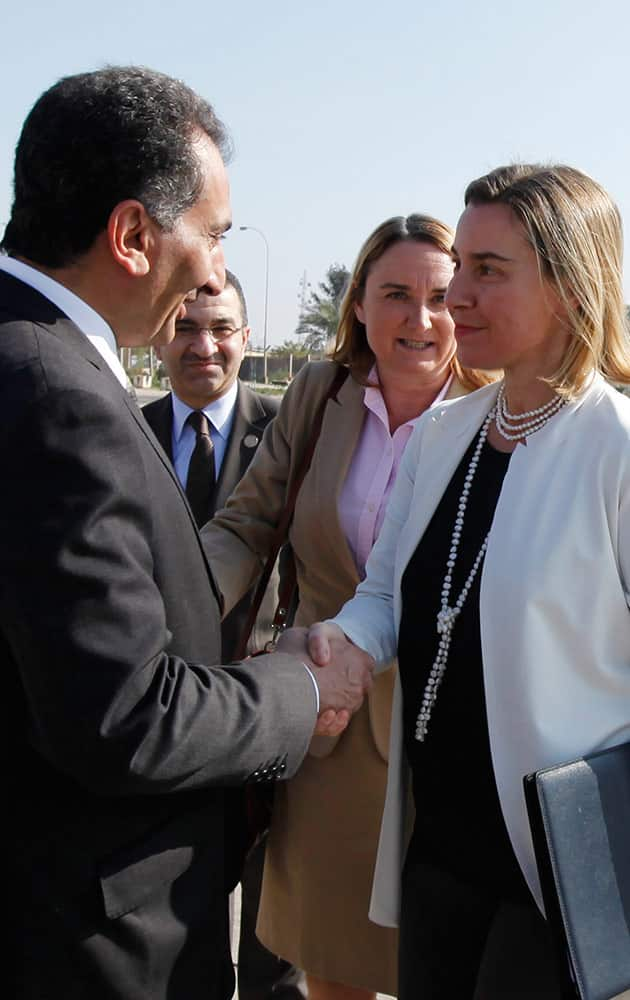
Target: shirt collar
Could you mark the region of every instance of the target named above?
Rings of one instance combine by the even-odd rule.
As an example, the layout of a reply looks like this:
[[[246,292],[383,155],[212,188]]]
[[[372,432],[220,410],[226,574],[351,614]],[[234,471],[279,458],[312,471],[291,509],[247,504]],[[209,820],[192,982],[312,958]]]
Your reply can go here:
[[[364,404],[389,430],[389,419],[384,398],[378,383],[378,371],[375,363],[369,373],[368,378],[369,385],[365,387]],[[430,405],[432,406],[444,400],[450,388],[453,376],[451,374]],[[413,428],[422,414],[418,414],[415,418],[408,421],[402,426]]]
[[[232,417],[238,393],[238,382],[236,379],[226,393],[204,406],[202,410],[216,431],[222,438],[227,439],[231,428]],[[179,441],[188,417],[193,410],[189,405],[185,403],[172,390],[173,422],[173,431],[175,440]]]
[[[0,256],[0,270],[17,278],[41,294],[60,309],[79,329],[88,339],[101,356],[123,387],[127,387],[128,381],[126,373],[118,358],[116,340],[111,328],[103,318],[90,306],[69,289],[48,275],[25,263],[12,257]]]

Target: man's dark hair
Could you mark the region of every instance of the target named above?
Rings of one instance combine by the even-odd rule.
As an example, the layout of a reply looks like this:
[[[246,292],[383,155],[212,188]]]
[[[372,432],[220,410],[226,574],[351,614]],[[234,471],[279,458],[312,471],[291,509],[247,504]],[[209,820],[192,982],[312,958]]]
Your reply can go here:
[[[40,97],[26,119],[16,148],[12,213],[1,244],[6,252],[52,268],[68,266],[87,251],[106,227],[111,210],[122,200],[138,199],[154,220],[166,231],[172,228],[177,218],[198,199],[204,179],[193,142],[196,132],[207,135],[225,160],[231,153],[227,132],[209,104],[183,83],[145,67],[113,67],[61,79]]]
[[[236,293],[240,303],[242,320],[244,326],[248,326],[248,316],[246,302],[243,290],[240,282],[234,273],[226,269],[225,274],[225,287],[231,286]]]

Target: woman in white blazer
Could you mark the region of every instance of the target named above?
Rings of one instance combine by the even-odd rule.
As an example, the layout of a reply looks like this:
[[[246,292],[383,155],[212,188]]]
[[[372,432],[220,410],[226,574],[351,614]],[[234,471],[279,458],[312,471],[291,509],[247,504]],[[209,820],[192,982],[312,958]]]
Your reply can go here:
[[[630,384],[630,357],[622,292],[621,225],[618,210],[598,183],[573,168],[518,165],[500,168],[469,185],[454,244],[455,274],[447,293],[462,364],[505,371],[504,381],[426,412],[408,444],[379,539],[368,562],[366,579],[335,619],[310,630],[310,649],[315,660],[327,661],[327,636],[339,629],[384,665],[398,652],[400,677],[394,697],[388,790],[369,916],[377,923],[400,926],[400,998],[559,997],[551,946],[540,907],[540,893],[522,788],[525,773],[630,739],[630,401],[606,381]]]
[[[295,620],[304,626],[335,613],[355,591],[380,524],[402,452],[420,415],[432,404],[488,383],[486,374],[462,370],[454,359],[453,323],[444,304],[444,294],[452,273],[452,229],[432,217],[415,213],[386,220],[371,233],[360,250],[340,310],[340,323],[331,361],[311,363],[302,368],[287,390],[278,414],[234,494],[202,531],[203,545],[228,610],[250,587],[261,569],[312,430],[313,419],[341,364],[350,372],[334,399],[328,399],[315,452],[298,496],[289,536],[295,558],[299,599]],[[397,933],[368,920],[368,909],[385,794],[393,672],[383,673],[340,738],[318,737],[295,780],[278,783],[270,830],[266,842],[264,875],[256,933],[267,949],[305,971],[309,1000],[374,1000],[376,993],[397,994]]]

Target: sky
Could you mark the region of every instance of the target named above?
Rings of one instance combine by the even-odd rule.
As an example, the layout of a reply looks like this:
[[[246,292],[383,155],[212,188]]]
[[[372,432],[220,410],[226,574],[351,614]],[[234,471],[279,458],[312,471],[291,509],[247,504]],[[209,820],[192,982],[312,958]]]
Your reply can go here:
[[[180,78],[207,98],[228,127],[235,149],[230,172],[234,226],[225,243],[226,263],[242,280],[250,312],[253,341],[263,344],[267,240],[268,252],[267,344],[294,338],[302,282],[316,287],[333,261],[351,267],[363,241],[380,222],[391,216],[424,211],[454,225],[462,209],[463,192],[470,181],[498,165],[515,160],[571,163],[604,184],[619,205],[626,229],[630,232],[630,73],[630,5],[627,0],[504,0],[433,2],[418,0],[321,0],[313,4],[267,0],[234,0],[220,4],[190,0],[161,5],[147,0],[112,0],[98,5],[76,0],[30,0],[22,4],[0,0],[3,49],[0,71],[0,226],[9,218],[13,156],[23,119],[38,96],[61,76],[114,64],[143,64]],[[625,264],[625,298],[630,301],[630,264]]]

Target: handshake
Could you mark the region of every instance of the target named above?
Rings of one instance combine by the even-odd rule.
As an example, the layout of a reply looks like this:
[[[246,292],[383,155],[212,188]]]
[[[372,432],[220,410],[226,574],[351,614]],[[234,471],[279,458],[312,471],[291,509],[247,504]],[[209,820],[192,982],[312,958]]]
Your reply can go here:
[[[283,633],[277,643],[276,650],[298,656],[311,669],[319,690],[319,715],[314,735],[337,737],[346,727],[351,716],[361,705],[365,694],[370,690],[375,662],[371,656],[349,640],[339,626],[329,623],[318,623],[309,628],[291,628]]]

